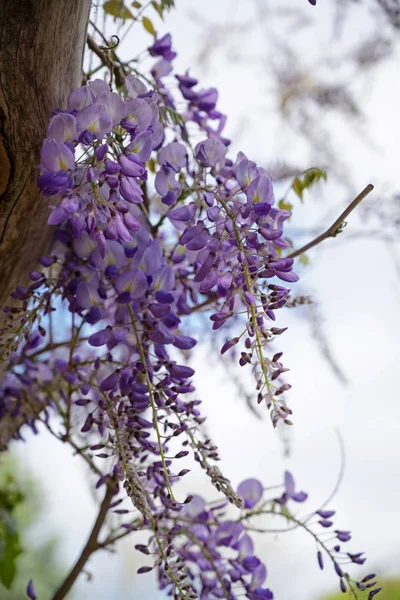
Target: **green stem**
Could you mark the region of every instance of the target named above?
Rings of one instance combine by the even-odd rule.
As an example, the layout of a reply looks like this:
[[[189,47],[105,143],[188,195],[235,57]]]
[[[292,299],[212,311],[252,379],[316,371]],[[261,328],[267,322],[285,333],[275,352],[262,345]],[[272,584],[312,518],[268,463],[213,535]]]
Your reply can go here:
[[[165,458],[157,416],[157,409],[154,397],[152,385],[148,372],[146,364],[147,364],[146,357],[140,338],[134,314],[131,306],[128,304],[128,309],[130,314],[132,326],[134,330],[137,345],[139,352],[139,354],[145,370],[145,377],[151,405],[153,416],[153,421],[157,437],[159,449],[167,486],[169,492],[172,500],[176,501],[173,494]]]

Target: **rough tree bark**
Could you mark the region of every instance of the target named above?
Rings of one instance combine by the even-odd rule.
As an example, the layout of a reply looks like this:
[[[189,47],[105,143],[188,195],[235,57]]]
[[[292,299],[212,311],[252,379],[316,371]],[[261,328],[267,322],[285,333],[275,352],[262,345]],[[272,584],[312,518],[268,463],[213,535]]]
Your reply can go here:
[[[51,111],[65,104],[69,92],[80,84],[82,73],[82,61],[91,0],[0,0],[0,307],[7,302],[9,294],[18,284],[25,284],[28,272],[34,268],[39,256],[48,250],[51,242],[50,228],[46,224],[48,213],[47,202],[41,198],[36,183],[40,149]]]
[[[50,113],[54,108],[65,106],[68,94],[81,83],[82,63],[91,0],[0,0],[0,310],[7,302],[11,291],[18,285],[27,284],[29,272],[35,269],[38,258],[49,250],[51,245],[51,230],[46,224],[48,213],[48,202],[40,196],[36,183],[41,143],[45,136]],[[4,446],[21,423],[6,423],[4,418],[0,423],[0,447]],[[29,408],[25,417],[29,419]]]

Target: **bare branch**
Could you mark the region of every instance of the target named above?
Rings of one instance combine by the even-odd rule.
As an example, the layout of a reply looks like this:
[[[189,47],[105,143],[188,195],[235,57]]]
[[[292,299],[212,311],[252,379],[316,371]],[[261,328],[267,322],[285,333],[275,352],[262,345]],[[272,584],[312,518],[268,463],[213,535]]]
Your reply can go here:
[[[358,205],[374,188],[373,184],[368,184],[364,189],[349,205],[328,229],[313,240],[309,242],[304,246],[288,255],[289,258],[294,258],[300,255],[319,244],[330,237],[335,237],[340,231],[340,229],[345,220]]]
[[[95,551],[99,549],[98,541],[98,537],[105,520],[113,495],[115,489],[111,484],[107,486],[105,495],[99,509],[98,515],[95,522],[86,544],[81,553],[77,561],[64,581],[55,593],[52,600],[63,600],[70,590],[90,557]]]

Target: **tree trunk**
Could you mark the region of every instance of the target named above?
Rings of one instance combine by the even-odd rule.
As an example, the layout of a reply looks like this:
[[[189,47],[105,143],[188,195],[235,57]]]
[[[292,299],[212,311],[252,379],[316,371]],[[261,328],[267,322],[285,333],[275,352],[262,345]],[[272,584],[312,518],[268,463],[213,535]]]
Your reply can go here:
[[[46,127],[52,110],[65,107],[68,94],[81,84],[82,64],[91,0],[0,0],[0,323],[2,306],[9,302],[9,295],[17,285],[27,285],[29,272],[35,269],[39,257],[50,250],[53,230],[47,226],[48,200],[42,198],[36,185],[41,145],[46,135]],[[23,422],[33,416],[31,408],[25,407],[21,415],[12,421],[8,416],[0,420],[0,448],[4,447]]]
[[[36,185],[40,150],[51,111],[59,107],[65,107],[68,94],[80,84],[82,73],[82,61],[91,0],[0,0],[0,308],[6,304],[10,293],[18,285],[26,284],[29,271],[34,269],[38,258],[51,247],[51,230],[46,223],[49,212],[47,199],[42,199]]]

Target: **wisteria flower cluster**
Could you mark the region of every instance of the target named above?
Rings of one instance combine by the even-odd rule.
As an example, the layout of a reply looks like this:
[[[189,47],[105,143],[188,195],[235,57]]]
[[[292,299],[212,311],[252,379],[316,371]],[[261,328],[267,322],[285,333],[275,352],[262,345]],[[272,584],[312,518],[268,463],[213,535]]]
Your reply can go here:
[[[350,539],[349,532],[333,528],[333,511],[319,510],[310,517],[295,517],[288,506],[306,501],[307,494],[295,490],[293,476],[286,472],[280,496],[269,498],[260,481],[248,478],[235,490],[217,466],[218,448],[202,433],[204,418],[193,382],[195,371],[187,363],[198,340],[190,332],[194,312],[206,311],[223,353],[229,353],[253,374],[255,401],[269,410],[273,425],[291,423],[291,412],[284,396],[291,386],[281,379],[286,370],[279,353],[269,354],[270,342],[285,331],[273,326],[276,311],[284,307],[292,284],[297,281],[292,258],[285,257],[284,224],[291,212],[276,207],[270,174],[240,152],[235,158],[228,155],[230,142],[223,134],[226,117],[217,108],[218,90],[201,88],[189,73],[172,77],[172,64],[176,55],[167,34],[148,48],[155,60],[148,77],[137,72],[127,75],[124,88],[114,92],[106,82],[98,78],[71,93],[66,107],[53,113],[42,148],[38,184],[51,203],[50,224],[56,227],[54,254],[41,258],[41,269],[30,274],[31,286],[17,288],[13,295],[21,304],[7,310],[7,325],[2,333],[11,363],[0,389],[0,417],[20,418],[29,405],[29,425],[36,432],[39,420],[58,438],[70,444],[97,475],[97,487],[105,487],[105,511],[122,519],[98,547],[103,547],[139,530],[148,531],[148,543],[135,545],[138,551],[151,558],[151,564],[140,567],[139,574],[156,569],[160,588],[176,599],[271,599],[274,593],[266,586],[267,566],[255,553],[250,531],[253,519],[265,513],[306,529],[316,539],[319,567],[324,568],[324,552],[340,579],[340,588],[357,596],[357,589],[371,588],[369,599],[379,592],[371,575],[356,583],[344,569],[347,562],[363,564],[362,553],[343,552],[340,547]],[[189,472],[178,463],[191,454],[222,497],[211,505],[197,495],[178,502],[175,484]],[[55,318],[69,321],[69,329],[62,323],[56,328],[69,334],[66,342],[52,337]],[[26,592],[31,599],[36,597],[32,580]],[[62,434],[54,424],[54,414],[62,421]],[[128,497],[134,507],[124,508]]]

